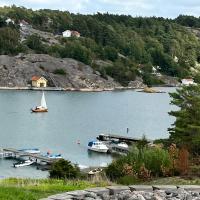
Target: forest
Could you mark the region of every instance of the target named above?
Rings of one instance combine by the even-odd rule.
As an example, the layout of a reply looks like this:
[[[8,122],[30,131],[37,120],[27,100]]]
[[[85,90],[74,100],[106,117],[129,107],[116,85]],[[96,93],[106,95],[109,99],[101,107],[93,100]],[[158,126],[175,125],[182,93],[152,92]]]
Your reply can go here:
[[[163,84],[153,72],[154,68],[159,73],[179,78],[190,77],[194,77],[199,83],[199,77],[198,73],[193,74],[193,71],[198,71],[198,62],[200,59],[200,45],[199,38],[186,27],[196,28],[200,26],[200,19],[190,16],[179,15],[175,20],[158,17],[135,17],[123,15],[103,14],[99,13],[92,15],[73,14],[66,11],[50,10],[46,9],[34,11],[23,7],[17,7],[13,5],[12,7],[0,7],[0,54],[15,55],[19,53],[42,53],[58,57],[64,58],[68,57],[73,58],[93,67],[95,71],[99,71],[102,77],[107,78],[108,74],[121,84],[125,86],[131,81],[135,80],[137,76],[142,77],[145,83],[149,85]],[[35,29],[52,33],[56,36],[61,36],[63,31],[68,30],[74,30],[80,32],[81,36],[80,38],[73,37],[69,38],[59,38],[59,44],[47,44],[48,41],[44,42],[38,35],[31,35],[24,41],[20,41],[20,29],[19,24],[21,20],[25,20]],[[99,65],[97,60],[101,60],[105,61],[105,65]],[[5,23],[8,18],[12,19],[15,23]]]

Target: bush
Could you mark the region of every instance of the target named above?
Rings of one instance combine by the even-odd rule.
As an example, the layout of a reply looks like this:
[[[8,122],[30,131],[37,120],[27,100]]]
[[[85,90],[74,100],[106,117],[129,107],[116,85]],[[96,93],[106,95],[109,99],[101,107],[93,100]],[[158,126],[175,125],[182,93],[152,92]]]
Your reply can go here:
[[[62,75],[66,75],[66,73],[64,69],[56,69],[56,71],[55,69],[53,73],[55,74]]]
[[[141,181],[137,178],[129,175],[125,175],[127,176],[124,176],[118,179],[117,182],[119,184],[126,185],[130,185],[137,184]]]
[[[50,172],[50,178],[54,178],[65,179],[67,178],[72,179],[79,177],[80,171],[80,170],[75,164],[75,166],[71,164],[71,162],[67,160],[62,159],[58,161],[53,164],[51,168],[49,174]]]
[[[129,175],[127,176],[131,176],[135,179],[145,179],[145,180],[149,179],[153,176],[165,176],[165,171],[163,171],[163,169],[167,170],[172,168],[171,160],[168,151],[158,148],[145,148],[141,149],[136,149],[131,151],[127,156],[123,156],[118,159],[114,161],[107,167],[106,172],[107,176],[112,180],[119,180],[123,177]],[[128,165],[128,169],[127,171],[127,167]]]

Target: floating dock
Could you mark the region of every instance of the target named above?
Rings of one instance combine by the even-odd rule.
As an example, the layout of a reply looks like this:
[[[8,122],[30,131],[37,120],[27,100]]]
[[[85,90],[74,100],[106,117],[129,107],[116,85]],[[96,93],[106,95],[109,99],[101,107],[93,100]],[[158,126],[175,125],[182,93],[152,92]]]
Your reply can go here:
[[[106,141],[119,140],[121,142],[125,142],[131,144],[129,143],[134,143],[142,140],[138,138],[136,138],[130,137],[117,135],[115,134],[102,134],[98,135],[97,139],[101,141]],[[150,142],[149,139],[148,142]]]
[[[19,158],[19,159],[24,157],[28,157],[32,159],[35,159],[36,163],[43,162],[48,163],[46,164],[51,164],[58,160],[59,159],[55,159],[49,158],[40,154],[33,154],[25,152],[12,148],[3,148],[2,150],[1,148],[0,155],[0,159],[2,155],[2,158]]]

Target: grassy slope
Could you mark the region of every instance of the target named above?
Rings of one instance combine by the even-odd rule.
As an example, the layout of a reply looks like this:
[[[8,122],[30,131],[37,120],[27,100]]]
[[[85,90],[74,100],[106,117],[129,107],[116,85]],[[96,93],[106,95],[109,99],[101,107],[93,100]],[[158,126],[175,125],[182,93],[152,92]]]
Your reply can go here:
[[[65,192],[74,190],[78,190],[87,188],[104,186],[107,184],[103,182],[98,183],[94,183],[86,181],[73,181],[51,180],[47,179],[41,180],[19,179],[7,179],[5,180],[0,181],[0,200],[35,200],[46,197],[50,195]]]
[[[95,187],[99,187],[108,185],[108,182],[95,182],[97,183],[86,181],[72,181],[66,180],[68,181],[46,179],[42,180],[24,179],[8,179],[0,181],[0,200],[37,200],[54,194],[75,190],[79,190],[87,188]],[[141,183],[139,184],[158,185],[184,185],[191,184],[200,185],[200,178],[189,180],[177,177],[169,177],[167,178],[160,178],[153,180],[149,182]]]

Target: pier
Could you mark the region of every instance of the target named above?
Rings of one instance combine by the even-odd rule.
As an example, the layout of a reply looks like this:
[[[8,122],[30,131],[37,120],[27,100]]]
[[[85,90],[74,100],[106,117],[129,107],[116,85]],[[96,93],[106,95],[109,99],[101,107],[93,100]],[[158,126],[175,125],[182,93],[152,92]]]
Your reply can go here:
[[[106,141],[117,140],[121,142],[125,142],[129,144],[134,143],[140,141],[142,140],[138,138],[136,138],[130,137],[117,135],[115,134],[101,134],[99,135],[98,135],[97,139],[101,141]],[[150,141],[148,140],[148,142],[152,142]]]
[[[33,154],[25,152],[12,148],[3,148],[2,150],[1,148],[0,155],[0,159],[1,157],[4,158],[17,158],[28,157],[34,159],[35,159],[36,163],[40,162],[44,162],[48,164],[52,164],[54,162],[58,160],[58,159],[49,158],[40,154]]]

